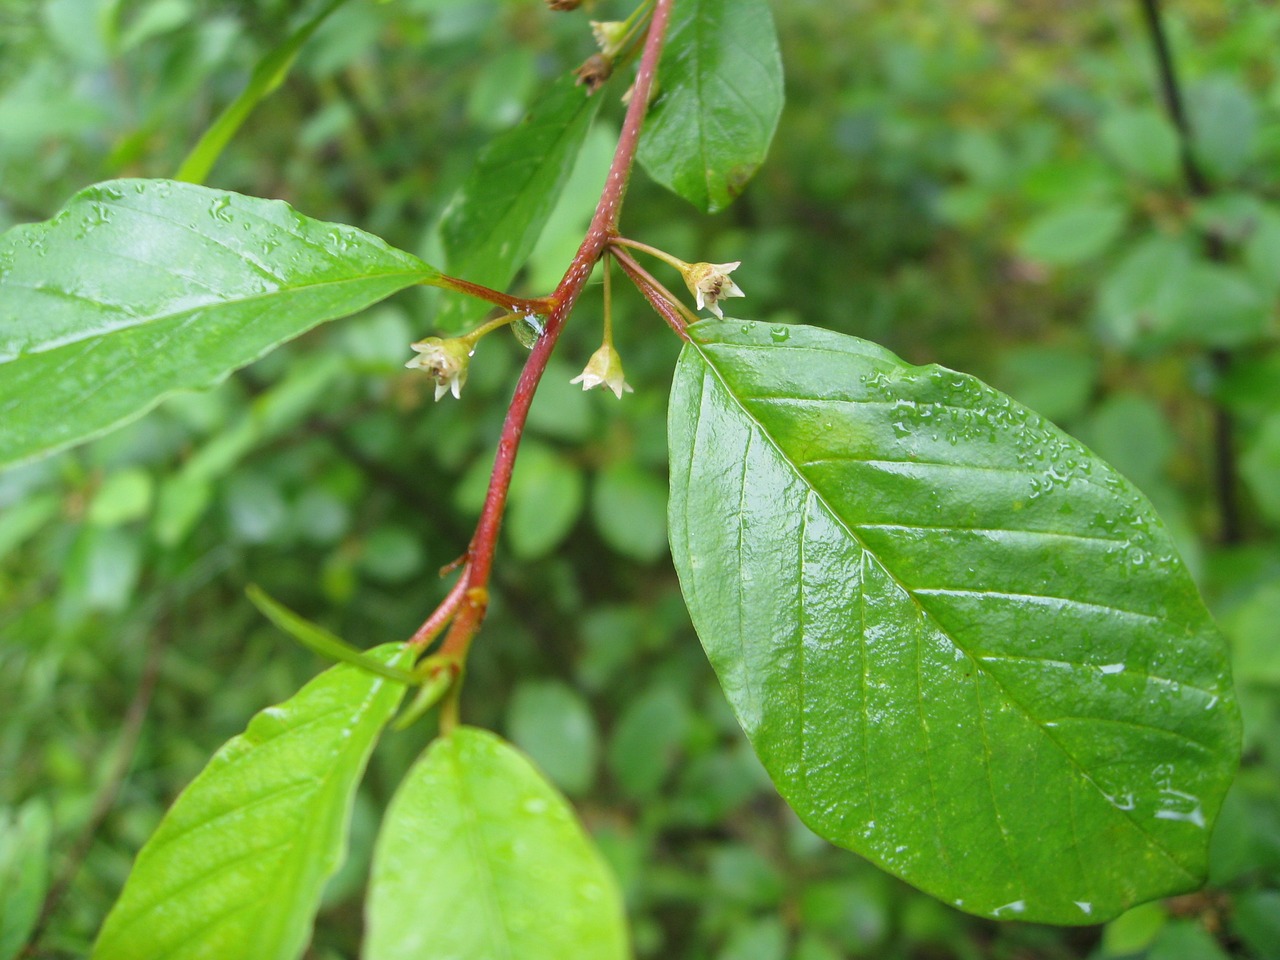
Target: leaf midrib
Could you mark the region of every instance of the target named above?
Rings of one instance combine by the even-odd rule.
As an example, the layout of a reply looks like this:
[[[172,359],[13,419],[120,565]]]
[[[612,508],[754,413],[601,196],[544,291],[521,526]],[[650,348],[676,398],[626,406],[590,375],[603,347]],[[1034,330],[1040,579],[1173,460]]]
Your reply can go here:
[[[332,286],[363,284],[369,281],[431,276],[420,270],[352,275],[338,279],[313,281],[269,292],[224,299],[177,311],[154,314],[144,317],[128,315],[139,321],[58,341],[50,341],[40,344],[38,349],[25,349],[7,357],[0,358],[0,364],[16,362],[25,357],[43,354],[123,333],[182,319],[206,311],[217,311],[223,308],[238,308],[274,298],[283,298]],[[119,309],[96,302],[108,309]]]
[[[1069,762],[1078,775],[1094,789],[1110,809],[1132,825],[1177,871],[1193,881],[1197,876],[1175,859],[1164,845],[1127,811],[1118,808],[1108,800],[1106,794],[1075,757],[1001,681],[999,677],[984,668],[979,659],[947,631],[910,588],[906,586],[878,554],[870,548],[832,507],[814,483],[782,448],[769,429],[746,407],[714,362],[706,343],[691,338],[688,343],[697,353],[707,370],[711,372],[734,405],[773,448],[782,461],[807,488],[813,491],[815,499],[833,520],[866,555],[870,556],[938,631],[969,657],[975,668],[990,680],[1019,711]],[[987,763],[988,777],[991,768]]]

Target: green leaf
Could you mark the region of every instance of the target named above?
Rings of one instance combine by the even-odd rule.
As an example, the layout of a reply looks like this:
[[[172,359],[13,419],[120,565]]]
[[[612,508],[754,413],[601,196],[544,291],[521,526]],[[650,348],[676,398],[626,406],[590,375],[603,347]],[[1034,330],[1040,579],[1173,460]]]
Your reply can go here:
[[[1019,246],[1021,254],[1029,259],[1053,266],[1071,266],[1099,256],[1117,239],[1124,227],[1127,215],[1125,208],[1117,204],[1073,204],[1051,210],[1031,224],[1021,239]]]
[[[529,256],[557,202],[605,94],[588,97],[569,75],[561,78],[534,107],[522,123],[496,138],[481,154],[468,181],[444,215],[441,230],[450,273],[499,290],[507,287]],[[451,298],[442,310],[436,325],[445,330],[459,330],[487,312],[491,305],[469,299]]]
[[[597,476],[592,495],[593,519],[601,537],[618,553],[641,562],[652,562],[665,553],[667,545],[664,523],[666,512],[666,491],[660,481],[632,463],[620,462],[604,469]]]
[[[43,801],[33,799],[14,812],[0,809],[0,960],[12,960],[18,956],[36,924],[48,885],[51,823],[49,813]]]
[[[1276,482],[1280,473],[1280,410],[1265,418],[1241,459],[1240,471],[1262,513],[1273,520],[1280,521],[1280,485]]]
[[[1167,332],[1180,340],[1216,346],[1237,347],[1264,336],[1271,321],[1272,304],[1242,268],[1209,262],[1193,262],[1186,271],[1165,280],[1174,297]]]
[[[1188,920],[1177,920],[1164,927],[1146,954],[1146,960],[1228,960],[1228,956],[1215,939],[1200,923]]]
[[[122,180],[100,184],[78,193],[52,221],[16,227],[0,237],[0,422],[0,465],[31,458],[80,442],[139,416],[173,391],[208,387],[278,345],[324,321],[351,314],[406,287],[434,281],[440,274],[428,265],[357,229],[304,218],[285,204],[170,181]]]
[[[1154,108],[1117,110],[1108,114],[1099,126],[1098,135],[1103,146],[1110,155],[1126,172],[1146,178],[1155,183],[1167,185],[1176,182],[1180,172],[1179,144],[1176,130],[1163,113]]]
[[[978,915],[1067,924],[1097,923],[1142,900],[1195,888],[1205,875],[1208,834],[1238,760],[1240,729],[1223,642],[1154,510],[1126,480],[1059,429],[974,378],[938,367],[913,367],[868,342],[798,325],[779,343],[765,324],[706,322],[694,326],[679,363],[670,408],[672,552],[692,619],[738,718],[778,789],[811,829],[940,898]]]
[[[581,512],[584,498],[582,470],[544,445],[529,444],[522,450],[512,479],[507,530],[513,552],[522,559],[535,559],[549,553],[568,535]]]
[[[1128,911],[1108,924],[1103,932],[1102,947],[1105,956],[1124,956],[1138,953],[1148,948],[1167,924],[1168,918],[1162,906],[1156,903],[1147,903]]]
[[[610,960],[629,956],[621,897],[613,877],[566,802],[523,755],[489,732],[463,727],[435,741],[408,774],[391,802],[375,851],[368,908],[365,960],[487,960],[518,957],[522,960]]]
[[[92,955],[93,960],[196,960],[284,960],[302,955],[324,886],[343,858],[354,793],[379,734],[401,699],[404,687],[345,664],[324,672],[286,702],[258,713],[245,732],[226,743],[174,804],[139,855],[123,893],[108,918]],[[383,663],[394,664],[407,658],[402,645],[392,643],[369,653]]]
[[[594,781],[598,755],[598,741],[595,721],[588,704],[580,694],[560,681],[522,681],[514,692],[508,710],[508,728],[512,741],[532,759],[554,784],[569,794],[585,793]]]
[[[782,66],[775,26],[767,0],[682,0],[676,6],[659,72],[657,95],[642,134],[637,158],[651,177],[706,212],[723,210],[738,196],[766,158],[784,103]]]
[[[1253,159],[1258,147],[1259,109],[1253,98],[1237,77],[1222,74],[1204,78],[1192,87],[1188,101],[1191,123],[1194,134],[1193,145],[1196,157],[1211,175],[1224,179],[1233,178],[1243,173]]]
[[[666,684],[650,688],[629,703],[618,719],[608,750],[608,761],[614,777],[626,796],[641,800],[649,799],[658,792],[681,755],[691,725],[690,712],[685,697]]]
[[[284,42],[267,53],[255,67],[248,84],[238,97],[226,107],[184,160],[175,176],[176,180],[197,183],[204,181],[223,150],[259,102],[277,89],[286,77],[302,47],[322,23],[347,0],[331,0]]]

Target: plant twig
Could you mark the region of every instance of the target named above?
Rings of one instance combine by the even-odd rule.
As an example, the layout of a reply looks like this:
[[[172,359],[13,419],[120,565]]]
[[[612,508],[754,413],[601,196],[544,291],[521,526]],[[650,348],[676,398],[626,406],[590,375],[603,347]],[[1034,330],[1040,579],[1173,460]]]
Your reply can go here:
[[[654,308],[683,340],[688,340],[687,325],[698,320],[685,305],[650,274],[626,252],[614,247],[610,249],[613,256],[629,277]]]
[[[1204,199],[1213,194],[1213,187],[1196,160],[1193,148],[1194,138],[1164,25],[1159,0],[1138,0],[1155,56],[1162,100],[1178,136],[1180,159],[1184,178],[1193,197]],[[1213,426],[1213,469],[1220,524],[1219,538],[1225,545],[1240,543],[1243,538],[1238,495],[1235,426],[1230,412],[1218,402],[1212,408]],[[1210,231],[1204,237],[1206,254],[1210,260],[1221,263],[1227,261],[1227,249],[1222,237]],[[1222,378],[1229,370],[1233,359],[1230,350],[1213,349],[1209,355],[1217,375]]]
[[[583,242],[550,300],[546,325],[520,375],[502,429],[488,490],[468,553],[469,558],[456,590],[460,594],[453,620],[439,653],[462,661],[487,609],[487,587],[518,448],[533,397],[566,321],[595,266],[615,233],[668,27],[673,0],[656,0],[632,95],[603,192]],[[424,629],[437,618],[438,610],[424,625]]]

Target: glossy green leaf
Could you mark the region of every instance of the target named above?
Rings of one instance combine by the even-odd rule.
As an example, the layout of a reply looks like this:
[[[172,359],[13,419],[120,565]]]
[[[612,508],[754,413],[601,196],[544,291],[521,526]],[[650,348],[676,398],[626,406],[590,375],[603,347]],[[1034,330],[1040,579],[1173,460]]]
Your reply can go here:
[[[739,720],[781,793],[814,831],[966,911],[996,917],[1062,923],[1097,923],[1140,901],[1194,888],[1204,879],[1208,834],[1238,759],[1240,729],[1222,640],[1160,521],[1133,485],[1053,425],[973,378],[938,367],[912,367],[874,344],[814,328],[726,322],[696,324],[679,362],[670,409],[672,551],[695,626]]]
[[[347,0],[330,0],[322,8],[282,43],[267,53],[256,66],[245,89],[226,107],[184,160],[175,176],[176,180],[198,183],[204,180],[223,150],[259,102],[277,89],[286,77],[302,47],[324,21]]]
[[[300,956],[309,939],[314,915],[326,882],[343,858],[354,793],[377,738],[401,699],[405,687],[345,664],[324,672],[287,701],[257,714],[244,733],[227,742],[174,804],[139,855],[121,897],[110,914],[92,954],[93,960],[283,960]],[[369,655],[387,664],[407,662],[402,644],[380,646]]]
[[[782,67],[774,22],[767,0],[682,0],[676,6],[658,77],[658,93],[643,131],[637,158],[651,177],[706,212],[723,210],[739,195],[765,159],[780,116],[784,100]]]
[[[486,960],[517,957],[521,960],[612,960],[629,956],[621,895],[606,865],[565,801],[523,755],[494,735],[474,728],[460,728],[434,742],[406,777],[389,807],[375,852],[368,903],[365,960]]]
[[[33,457],[82,441],[140,415],[173,391],[207,387],[281,343],[324,321],[353,313],[410,285],[433,282],[440,274],[428,265],[357,229],[304,218],[285,204],[171,181],[121,180],[96,185],[76,195],[53,220],[14,228],[0,237],[0,423],[0,465]]]
[[[469,179],[444,215],[441,230],[450,273],[500,290],[507,287],[528,258],[574,168],[575,161],[606,92],[590,96],[567,74],[546,92],[522,123],[496,138],[480,155]],[[484,302],[452,298],[441,312],[436,324],[445,330],[459,329],[483,315],[490,307]]]

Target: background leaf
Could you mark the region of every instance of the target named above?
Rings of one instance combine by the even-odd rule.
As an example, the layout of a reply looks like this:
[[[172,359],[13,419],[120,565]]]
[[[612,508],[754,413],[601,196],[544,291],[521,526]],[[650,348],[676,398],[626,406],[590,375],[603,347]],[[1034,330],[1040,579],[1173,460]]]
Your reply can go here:
[[[281,343],[327,320],[353,313],[408,286],[435,280],[438,271],[356,228],[310,220],[284,204],[172,181],[121,180],[102,183],[78,193],[51,221],[18,227],[0,237],[0,366],[0,465],[37,456],[85,439],[142,414],[172,391],[207,387]]]
[[[214,123],[203,135],[184,160],[175,176],[177,180],[198,183],[204,180],[224,149],[258,103],[277,89],[287,76],[301,48],[324,21],[347,0],[330,0],[283,42],[268,53],[256,66],[245,89],[227,106]]]
[[[49,872],[49,849],[51,826],[49,812],[42,800],[31,800],[15,811],[0,808],[0,960],[12,960],[19,955],[36,923],[48,888]]]
[[[638,159],[650,176],[706,212],[716,212],[729,205],[763,163],[783,107],[783,77],[777,37],[771,10],[766,0],[683,0],[676,6],[658,77],[658,94],[642,134]]]
[[[354,793],[379,734],[401,699],[405,687],[343,664],[321,674],[286,702],[257,713],[244,733],[228,742],[177,800],[140,853],[119,902],[109,915],[92,955],[95,960],[165,958],[169,960],[288,960],[302,955],[323,889],[344,854]],[[407,665],[403,646],[391,643],[369,653],[387,664]]]
[[[1208,833],[1237,763],[1240,733],[1223,643],[1153,509],[1129,483],[1056,427],[975,379],[938,367],[912,367],[868,342],[813,328],[731,323],[697,324],[680,360],[670,408],[672,550],[694,623],[738,718],[783,796],[814,831],[967,911],[998,917],[1065,923],[1098,923],[1138,901],[1194,888],[1205,876]]]
[[[563,799],[525,758],[495,735],[474,728],[460,728],[434,742],[409,773],[392,801],[376,848],[368,907],[365,960],[488,960],[495,957],[519,957],[523,960],[602,960],[629,957],[621,898],[611,873]]]
[[[537,102],[523,122],[496,138],[480,155],[466,184],[444,215],[441,231],[450,273],[500,290],[507,287],[530,255],[571,174],[579,152],[607,91],[588,97],[584,89],[576,85],[572,75],[565,75]],[[443,330],[459,330],[491,309],[486,303],[455,297],[446,302],[436,323]]]

